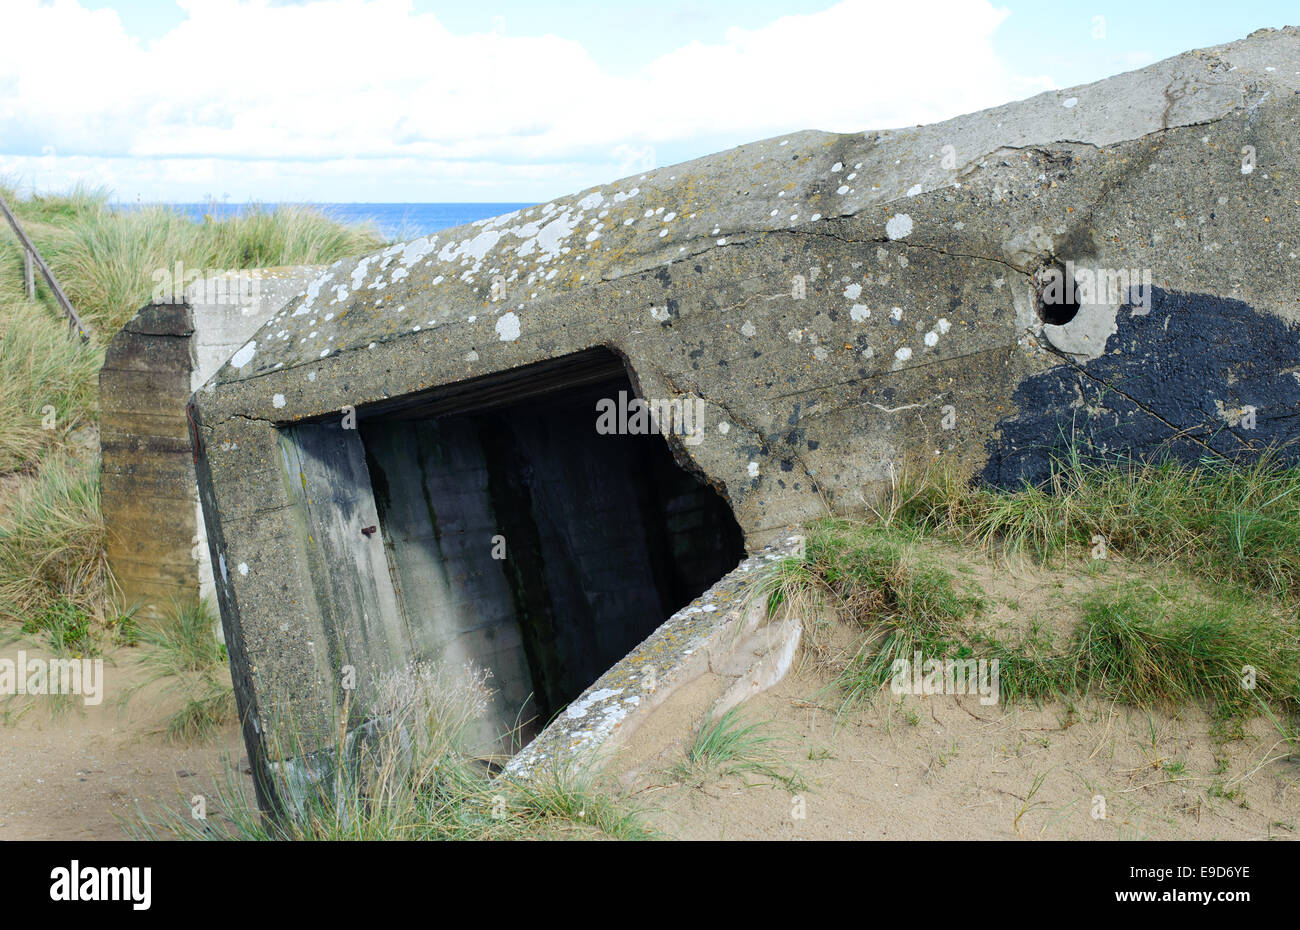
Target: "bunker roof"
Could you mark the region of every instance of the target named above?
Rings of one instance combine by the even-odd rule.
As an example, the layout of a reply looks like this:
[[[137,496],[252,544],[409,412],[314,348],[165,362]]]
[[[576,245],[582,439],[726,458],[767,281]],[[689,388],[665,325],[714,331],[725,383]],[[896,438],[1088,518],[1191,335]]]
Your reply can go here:
[[[670,266],[774,232],[835,236],[834,220],[861,215],[878,241],[951,252],[979,237],[980,216],[964,231],[926,224],[926,196],[958,191],[1004,153],[1063,143],[1103,147],[1171,128],[1215,121],[1245,103],[1300,93],[1300,31],[1263,30],[1226,45],[1189,52],[1094,84],[1052,92],[927,126],[847,134],[805,131],[756,142],[684,163],[639,174],[536,206],[400,243],[360,258],[336,262],[234,354],[207,389],[316,363],[341,353],[364,352],[397,339],[463,346],[463,367],[438,373],[438,381],[472,377],[481,347],[561,326],[551,309],[572,293],[660,266]],[[984,217],[995,253],[1006,250],[1006,231],[996,215]],[[315,412],[308,403],[301,411],[283,410],[284,417]]]

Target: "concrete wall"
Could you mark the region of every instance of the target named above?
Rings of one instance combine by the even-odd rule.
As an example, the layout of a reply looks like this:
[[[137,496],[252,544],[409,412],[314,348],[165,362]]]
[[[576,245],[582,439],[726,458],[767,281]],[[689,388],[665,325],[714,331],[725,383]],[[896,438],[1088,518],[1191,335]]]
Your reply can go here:
[[[341,683],[349,666],[356,706],[364,706],[377,684],[412,661],[438,660],[454,668],[470,663],[491,671],[492,705],[471,737],[473,751],[494,756],[516,749],[664,620],[736,565],[744,554],[741,532],[718,494],[678,467],[659,435],[598,435],[594,431],[596,400],[630,389],[625,378],[493,409],[436,417],[380,416],[348,429],[338,420],[295,425],[282,430],[285,476],[296,543],[308,552],[307,574],[322,620],[311,639],[313,662],[324,679]]]
[[[172,600],[215,595],[213,573],[193,467],[193,454],[185,411],[186,402],[273,313],[291,299],[304,295],[306,283],[319,269],[311,266],[247,271],[206,277],[186,289],[183,301],[152,303],[141,310],[110,343],[100,375],[102,472],[102,505],[109,531],[108,558],[128,604],[138,603],[142,619],[159,619],[167,614]]]
[[[109,344],[100,376],[101,428],[101,501],[108,532],[107,557],[128,604],[139,602],[141,618],[161,618],[171,600],[199,593],[198,515],[192,453],[184,403],[192,385],[194,328],[191,310],[187,304],[148,305],[137,314]]]

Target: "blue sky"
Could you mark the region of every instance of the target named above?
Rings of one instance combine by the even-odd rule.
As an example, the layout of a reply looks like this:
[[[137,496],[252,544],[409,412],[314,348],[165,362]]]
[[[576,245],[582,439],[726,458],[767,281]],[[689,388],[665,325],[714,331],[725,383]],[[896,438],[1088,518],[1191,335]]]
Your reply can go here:
[[[660,0],[443,2],[435,0],[6,0],[4,18],[27,34],[64,36],[64,75],[51,75],[52,52],[34,42],[9,47],[0,63],[0,176],[40,190],[81,182],[111,187],[122,200],[401,201],[459,200],[542,201],[580,188],[754,139],[806,128],[857,131],[930,121],[1140,67],[1184,50],[1226,42],[1300,16],[1292,2],[1059,4],[978,0],[910,0],[905,4],[858,0]]]

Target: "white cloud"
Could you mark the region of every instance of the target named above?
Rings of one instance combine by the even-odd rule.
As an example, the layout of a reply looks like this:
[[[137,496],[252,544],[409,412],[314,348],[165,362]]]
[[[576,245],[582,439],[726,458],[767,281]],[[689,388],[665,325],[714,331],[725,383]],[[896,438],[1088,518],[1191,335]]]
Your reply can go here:
[[[0,65],[0,171],[17,172],[39,185],[80,176],[155,199],[191,199],[213,190],[272,199],[536,199],[646,169],[664,149],[704,154],[724,138],[730,144],[803,128],[854,131],[934,121],[1047,89],[1051,81],[1020,75],[994,52],[992,37],[1007,13],[982,0],[916,0],[905,5],[849,0],[818,13],[785,17],[756,30],[731,29],[717,45],[691,42],[655,60],[632,77],[605,73],[579,43],[554,35],[451,34],[433,14],[416,14],[407,0],[335,0],[276,6],[265,0],[180,0],[188,19],[147,47],[126,34],[115,12],[83,10],[74,0],[6,0],[5,21],[17,35],[60,35],[59,68],[42,43],[8,43]],[[38,156],[51,147],[58,154],[52,165]]]

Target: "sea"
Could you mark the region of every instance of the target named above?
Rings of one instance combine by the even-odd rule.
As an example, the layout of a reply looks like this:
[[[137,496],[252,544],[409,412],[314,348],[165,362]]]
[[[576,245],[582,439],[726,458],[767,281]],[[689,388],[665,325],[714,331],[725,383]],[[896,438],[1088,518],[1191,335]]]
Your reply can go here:
[[[449,202],[445,203],[310,203],[293,205],[313,207],[344,224],[370,223],[389,241],[402,241],[510,212],[534,204],[483,202]],[[169,205],[199,223],[207,216],[217,219],[231,218],[251,209],[275,210],[277,204],[246,205],[208,202],[204,203],[177,203]]]

